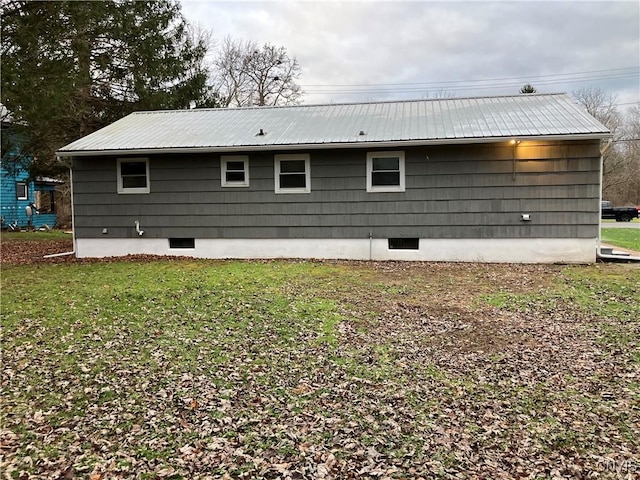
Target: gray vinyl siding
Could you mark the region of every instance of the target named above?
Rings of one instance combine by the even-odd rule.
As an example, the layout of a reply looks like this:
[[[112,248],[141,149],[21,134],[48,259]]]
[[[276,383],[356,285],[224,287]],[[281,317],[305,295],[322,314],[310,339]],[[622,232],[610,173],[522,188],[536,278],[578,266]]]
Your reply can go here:
[[[368,193],[366,189],[366,150],[349,149],[305,151],[311,158],[311,193],[274,194],[274,154],[288,152],[248,153],[250,187],[220,187],[220,154],[150,156],[150,194],[116,194],[116,157],[73,158],[73,170],[76,235],[80,238],[103,238],[103,228],[108,228],[107,238],[127,238],[136,236],[134,221],[139,220],[147,238],[187,237],[202,238],[368,238],[408,237],[431,238],[592,238],[597,236],[599,213],[599,141],[572,142],[518,145],[515,149],[507,144],[415,147],[405,149],[406,192]],[[524,223],[519,219],[522,213],[531,214],[532,222]]]

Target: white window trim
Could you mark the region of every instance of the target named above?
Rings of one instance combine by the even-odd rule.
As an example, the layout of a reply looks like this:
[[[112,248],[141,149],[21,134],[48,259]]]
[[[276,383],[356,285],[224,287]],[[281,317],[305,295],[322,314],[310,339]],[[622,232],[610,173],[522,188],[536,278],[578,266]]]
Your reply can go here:
[[[367,180],[367,192],[405,192],[405,151],[394,151],[392,152],[367,152],[367,159],[366,174]],[[376,186],[372,185],[373,159],[375,158],[399,158],[399,162],[400,184],[395,186],[390,185],[382,186]]]
[[[25,181],[16,181],[16,196],[17,200],[27,200],[28,198],[29,192],[28,183]],[[21,196],[18,194],[19,190],[19,185],[24,185],[24,189],[25,195]]]
[[[221,156],[221,187],[249,187],[249,160],[248,156]],[[241,182],[235,181],[226,181],[227,163],[229,162],[243,162],[244,167],[245,180]]]
[[[278,194],[301,193],[310,193],[311,189],[310,158],[310,154],[282,154],[274,156],[274,173],[275,193]],[[280,188],[280,162],[288,160],[305,160],[305,188]]]
[[[150,193],[150,185],[149,162],[149,158],[117,158],[117,190],[118,194],[146,194]],[[121,162],[145,162],[146,168],[146,187],[125,188],[123,185],[121,171]]]

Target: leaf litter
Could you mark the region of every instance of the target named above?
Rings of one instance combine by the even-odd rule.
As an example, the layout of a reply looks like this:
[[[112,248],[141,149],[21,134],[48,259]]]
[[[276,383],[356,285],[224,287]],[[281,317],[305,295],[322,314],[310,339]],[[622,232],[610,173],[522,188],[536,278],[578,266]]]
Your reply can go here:
[[[149,259],[125,262],[64,262],[68,265],[40,265],[37,276],[26,279],[35,289],[51,285],[48,268],[60,287],[44,299],[46,306],[15,304],[28,267],[12,266],[3,273],[3,329],[1,457],[0,469],[5,478],[174,479],[252,478],[331,479],[366,478],[632,478],[637,473],[640,431],[638,334],[640,275],[636,267],[616,265],[578,267],[370,262],[205,262]]]

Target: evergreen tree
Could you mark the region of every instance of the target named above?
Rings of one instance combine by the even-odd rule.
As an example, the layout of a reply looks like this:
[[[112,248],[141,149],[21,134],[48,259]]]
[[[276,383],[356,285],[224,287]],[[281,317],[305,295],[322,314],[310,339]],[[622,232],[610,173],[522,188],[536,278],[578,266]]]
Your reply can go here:
[[[201,106],[213,106],[213,98],[207,86],[207,72],[203,64],[207,48],[204,42],[194,38],[176,0],[142,1],[127,0],[91,1],[45,1],[1,0],[2,9],[1,46],[2,77],[1,82],[1,100],[13,117],[12,129],[18,131],[10,138],[20,138],[23,144],[21,151],[36,158],[31,174],[55,174],[54,152],[63,145],[92,132],[136,110],[187,108],[192,100]],[[3,156],[17,149],[6,144],[3,137]]]
[[[519,92],[521,94],[530,94],[538,92],[536,91],[538,90],[529,83],[528,83],[521,87],[521,88]]]

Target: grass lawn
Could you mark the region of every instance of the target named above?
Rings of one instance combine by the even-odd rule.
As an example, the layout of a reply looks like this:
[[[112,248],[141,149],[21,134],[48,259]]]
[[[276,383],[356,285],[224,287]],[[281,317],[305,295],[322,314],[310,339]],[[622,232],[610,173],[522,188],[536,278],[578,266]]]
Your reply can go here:
[[[252,478],[620,478],[618,472],[638,473],[640,444],[640,269],[633,265],[552,266],[339,262],[156,260],[148,262],[112,261],[2,266],[2,344],[1,469],[6,478],[172,479]]]
[[[636,251],[640,251],[640,229],[634,228],[602,228],[601,233],[602,241],[608,244]]]
[[[71,240],[73,236],[60,230],[53,230],[45,232],[44,231],[24,232],[0,232],[0,242],[34,241]]]

